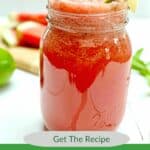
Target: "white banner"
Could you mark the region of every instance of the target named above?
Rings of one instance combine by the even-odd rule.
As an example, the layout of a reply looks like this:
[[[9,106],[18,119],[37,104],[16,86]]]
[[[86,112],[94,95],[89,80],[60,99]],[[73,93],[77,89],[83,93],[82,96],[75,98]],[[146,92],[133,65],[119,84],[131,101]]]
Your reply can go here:
[[[61,132],[55,131],[50,131],[48,132],[44,132],[34,133],[25,137],[24,139],[27,144],[36,145],[36,146],[53,147],[109,147],[121,145],[126,143],[129,141],[129,137],[128,136],[118,132],[106,132],[88,131],[59,131]]]

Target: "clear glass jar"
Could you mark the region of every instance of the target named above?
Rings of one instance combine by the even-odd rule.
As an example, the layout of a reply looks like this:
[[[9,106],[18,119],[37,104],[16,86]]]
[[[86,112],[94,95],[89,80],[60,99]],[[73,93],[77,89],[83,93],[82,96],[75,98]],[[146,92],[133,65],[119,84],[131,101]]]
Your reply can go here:
[[[41,42],[41,104],[43,116],[46,128],[50,130],[115,130],[121,122],[124,113],[127,95],[128,86],[130,74],[131,50],[131,46],[125,27],[127,20],[127,9],[122,9],[108,12],[90,13],[84,13],[64,11],[66,9],[53,9],[54,4],[49,5],[49,24]],[[72,11],[76,9],[69,8],[69,4],[67,9]]]

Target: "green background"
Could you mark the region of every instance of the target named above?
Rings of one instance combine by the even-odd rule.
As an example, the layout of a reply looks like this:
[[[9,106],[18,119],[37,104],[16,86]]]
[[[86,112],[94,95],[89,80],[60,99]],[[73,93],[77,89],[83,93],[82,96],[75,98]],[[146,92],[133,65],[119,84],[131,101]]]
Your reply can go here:
[[[79,149],[84,150],[150,150],[150,145],[146,144],[148,145],[144,144],[145,145],[141,144],[142,145],[138,144],[134,144],[130,145],[129,144],[115,147],[108,148],[98,147],[95,148],[91,147],[66,147],[60,148],[62,147],[54,147],[56,148],[52,147],[47,148],[41,147],[37,147],[29,145],[23,144],[24,145],[11,144],[9,145],[0,145],[0,150],[54,150],[52,149],[57,150],[81,150]]]

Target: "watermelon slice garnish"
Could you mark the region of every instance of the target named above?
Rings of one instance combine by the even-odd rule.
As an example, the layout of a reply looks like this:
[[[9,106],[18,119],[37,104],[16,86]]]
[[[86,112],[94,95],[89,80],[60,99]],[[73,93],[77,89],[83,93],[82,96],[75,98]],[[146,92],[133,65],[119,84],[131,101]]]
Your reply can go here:
[[[39,48],[40,42],[40,40],[46,28],[47,27],[43,25],[35,22],[31,22],[31,21],[29,22],[25,22],[18,25],[16,29],[18,38],[19,40],[19,44],[22,46],[27,46],[37,48]]]
[[[45,25],[47,25],[47,21],[46,20],[47,14],[45,13],[30,13],[24,12],[26,13],[19,13],[13,12],[9,14],[9,16],[10,20],[15,21],[20,23],[28,21],[32,21]]]

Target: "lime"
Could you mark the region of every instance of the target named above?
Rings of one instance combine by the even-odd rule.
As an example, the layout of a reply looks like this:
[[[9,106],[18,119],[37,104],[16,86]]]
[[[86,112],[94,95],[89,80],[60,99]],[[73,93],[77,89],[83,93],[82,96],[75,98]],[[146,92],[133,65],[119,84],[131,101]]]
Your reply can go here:
[[[133,12],[135,12],[137,8],[138,2],[140,0],[129,0],[127,1],[129,9]]]
[[[8,51],[5,50],[0,48],[0,86],[2,86],[6,84],[7,84],[11,77],[16,67],[15,62],[13,58]]]

